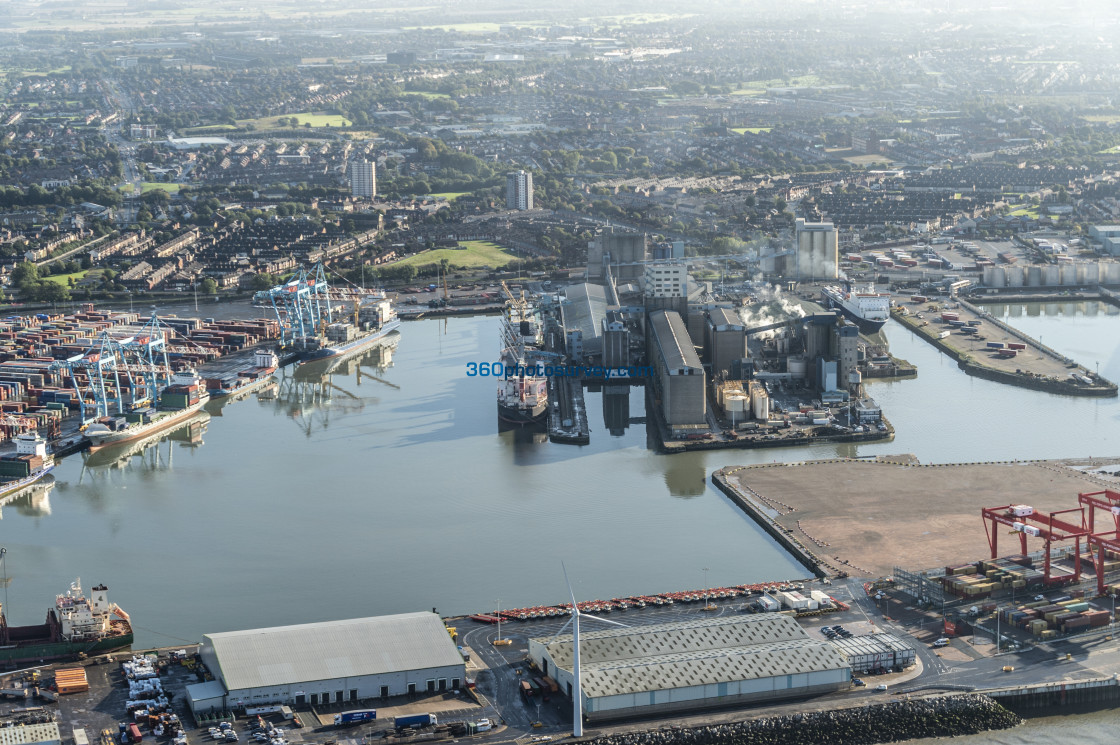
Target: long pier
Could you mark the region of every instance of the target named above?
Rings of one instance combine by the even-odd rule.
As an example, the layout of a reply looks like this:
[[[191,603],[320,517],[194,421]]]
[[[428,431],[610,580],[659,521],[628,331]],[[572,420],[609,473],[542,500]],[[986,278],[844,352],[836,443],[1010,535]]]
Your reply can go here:
[[[894,319],[956,361],[959,368],[969,375],[1024,388],[1068,395],[1094,397],[1112,397],[1118,394],[1117,385],[977,307],[966,301],[961,299],[947,304],[928,301],[904,303],[893,308],[891,314]],[[956,316],[958,325],[943,319],[954,316],[939,315],[950,311]],[[1008,350],[1014,350],[1009,357],[1002,356]]]

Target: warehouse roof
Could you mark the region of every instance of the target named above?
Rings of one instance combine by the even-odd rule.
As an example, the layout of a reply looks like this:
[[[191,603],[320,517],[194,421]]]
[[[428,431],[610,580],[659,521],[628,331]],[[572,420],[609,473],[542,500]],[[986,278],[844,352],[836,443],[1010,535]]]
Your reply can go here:
[[[210,634],[204,636],[204,647],[212,647],[219,664],[218,673],[229,691],[329,679],[463,665],[463,660],[439,616],[428,612],[412,613]]]
[[[831,642],[841,653],[848,657],[889,653],[913,653],[913,648],[901,639],[891,634],[885,633],[874,634],[833,640]]]
[[[23,724],[10,727],[0,727],[0,745],[57,745],[61,740],[59,728],[57,722]]]
[[[651,326],[665,365],[671,372],[686,368],[702,369],[702,365],[683,320],[677,311],[657,311],[649,315]]]
[[[565,289],[566,303],[561,305],[562,322],[566,331],[581,330],[585,350],[593,355],[600,352],[602,319],[606,316],[608,305],[607,292],[604,286],[586,283],[570,285]]]
[[[581,633],[581,684],[587,697],[597,697],[694,686],[723,682],[848,668],[845,659],[828,642],[811,640],[793,618],[776,615],[692,621]],[[570,671],[572,666],[571,641],[533,640],[545,644],[555,665]]]
[[[745,328],[743,320],[736,311],[725,308],[716,308],[709,311],[708,316],[710,325],[718,330],[742,330]]]

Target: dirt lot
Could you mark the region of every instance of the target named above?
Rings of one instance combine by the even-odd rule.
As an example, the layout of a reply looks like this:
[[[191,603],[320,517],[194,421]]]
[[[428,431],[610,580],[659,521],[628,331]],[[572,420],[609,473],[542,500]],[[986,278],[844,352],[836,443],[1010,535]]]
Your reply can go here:
[[[1042,512],[1077,507],[1077,493],[1120,487],[1120,483],[1106,476],[1087,474],[1057,462],[967,465],[909,466],[867,461],[832,461],[788,466],[746,467],[730,475],[730,479],[768,499],[794,508],[794,512],[777,517],[777,521],[824,558],[838,557],[853,567],[852,576],[888,576],[896,565],[915,569],[957,564],[990,556],[980,509],[1015,503],[1027,504]],[[1013,536],[1001,536],[1000,554],[1015,553],[1019,543]],[[1042,549],[1042,541],[1031,539],[1027,550]]]

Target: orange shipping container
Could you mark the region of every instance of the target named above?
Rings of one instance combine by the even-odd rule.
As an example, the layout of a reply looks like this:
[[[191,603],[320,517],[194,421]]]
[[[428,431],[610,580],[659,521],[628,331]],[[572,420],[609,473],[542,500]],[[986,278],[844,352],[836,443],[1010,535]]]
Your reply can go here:
[[[70,669],[60,669],[56,671],[55,676],[56,685],[60,695],[64,695],[90,691],[85,669],[83,668],[72,668]]]

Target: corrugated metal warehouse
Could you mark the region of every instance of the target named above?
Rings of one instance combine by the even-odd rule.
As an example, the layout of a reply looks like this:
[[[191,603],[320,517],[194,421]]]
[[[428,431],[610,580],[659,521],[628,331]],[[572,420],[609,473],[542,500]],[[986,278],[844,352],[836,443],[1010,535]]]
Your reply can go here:
[[[192,712],[226,711],[257,704],[313,705],[387,697],[427,691],[433,692],[458,688],[465,679],[465,662],[439,616],[429,612],[413,613],[203,635],[201,657],[216,680],[187,687]]]
[[[831,642],[848,661],[853,670],[862,673],[883,669],[904,668],[915,663],[916,651],[900,638],[888,633],[866,635],[842,639],[835,639]]]
[[[781,614],[720,619],[708,619],[580,633],[583,710],[588,721],[643,716],[821,694],[847,687],[851,674],[847,662],[828,642],[811,639],[793,618]],[[571,695],[573,678],[571,638],[531,638],[528,653],[535,664]]]

